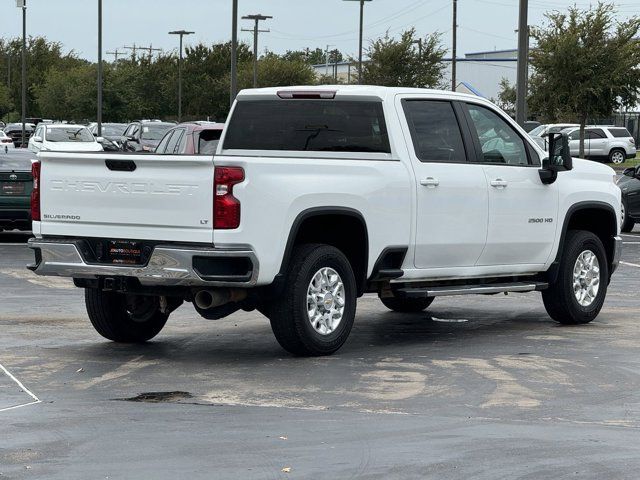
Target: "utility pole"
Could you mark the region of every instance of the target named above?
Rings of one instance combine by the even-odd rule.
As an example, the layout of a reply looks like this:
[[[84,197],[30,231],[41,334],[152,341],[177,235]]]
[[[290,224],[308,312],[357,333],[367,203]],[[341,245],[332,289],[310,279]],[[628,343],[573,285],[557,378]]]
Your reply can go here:
[[[134,43],[133,42],[133,46],[127,46],[121,47],[127,50],[131,50],[132,51],[132,55],[134,60],[136,59],[137,50],[140,48]]]
[[[149,47],[138,47],[139,50],[143,50],[148,51],[149,59],[150,62],[152,60],[153,52],[162,52],[162,49],[160,48],[153,48],[153,46],[151,43]]]
[[[516,120],[519,125],[523,126],[526,119],[526,102],[528,74],[529,39],[528,16],[528,0],[520,0],[518,39],[517,85],[516,86]]]
[[[419,45],[418,46],[419,56],[420,60],[422,58],[423,42],[422,38],[415,40],[411,43]]]
[[[259,22],[274,18],[271,16],[267,16],[261,14],[249,15],[241,17],[244,20],[254,20],[254,29],[242,29],[242,31],[249,32],[253,31],[254,39],[253,45],[254,49],[253,68],[253,87],[257,88],[258,84],[257,79],[258,45],[258,39],[259,33],[267,33],[271,30],[259,30]]]
[[[120,55],[122,55],[121,51],[117,49],[113,50],[115,51],[107,51],[106,53],[109,55],[113,55],[114,57],[114,63],[117,63],[119,59]]]
[[[238,42],[237,38],[238,28],[238,0],[233,0],[232,7],[232,34],[231,57],[231,65],[230,106],[232,106],[237,94],[237,52]]]
[[[364,19],[364,3],[367,1],[373,1],[371,0],[343,0],[346,1],[359,1],[360,5],[359,30],[359,46],[358,69],[358,84],[362,84],[362,68],[363,46],[363,41]]]
[[[182,74],[183,50],[183,37],[186,35],[190,35],[196,32],[181,30],[168,32],[171,35],[179,35],[179,47],[178,70],[178,75],[179,79],[178,86],[178,121],[181,122],[182,120],[182,85],[183,81]]]
[[[452,91],[455,92],[457,85],[457,0],[453,0],[453,15],[452,36],[453,34],[452,43]]]
[[[335,45],[328,45],[326,46],[325,55],[325,76],[329,76],[329,48]]]
[[[98,68],[97,91],[98,89],[97,98],[97,135],[98,137],[102,136],[102,120],[103,98],[103,61],[102,57],[103,47],[102,43],[103,39],[102,6],[102,0],[98,0]]]
[[[7,88],[10,89],[11,87],[11,64],[12,60],[11,55],[10,53],[7,53]]]

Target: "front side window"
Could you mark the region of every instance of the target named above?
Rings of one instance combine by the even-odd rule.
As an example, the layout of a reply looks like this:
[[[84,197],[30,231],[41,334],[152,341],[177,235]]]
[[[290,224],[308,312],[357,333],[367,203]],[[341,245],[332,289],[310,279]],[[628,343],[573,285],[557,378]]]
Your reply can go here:
[[[529,162],[524,141],[508,123],[497,114],[488,108],[476,105],[468,104],[468,111],[478,136],[482,153],[482,161],[486,163],[491,163],[511,165],[529,165]]]
[[[408,123],[410,128],[416,156],[422,162],[433,162],[458,163],[466,161],[466,154],[461,132],[455,112],[451,103],[444,101],[418,100],[405,100],[403,104]]]
[[[171,138],[167,144],[166,151],[166,153],[171,154],[175,153],[178,143],[184,134],[184,129],[179,129],[174,132]]]
[[[163,138],[159,144],[154,153],[161,154],[167,153],[167,145],[175,131],[169,131]]]
[[[575,130],[569,134],[569,140],[575,141],[580,139],[580,130]]]
[[[239,101],[230,120],[224,144],[224,149],[284,151],[344,152],[391,153],[390,145],[381,102],[328,100],[263,100],[251,101]]]

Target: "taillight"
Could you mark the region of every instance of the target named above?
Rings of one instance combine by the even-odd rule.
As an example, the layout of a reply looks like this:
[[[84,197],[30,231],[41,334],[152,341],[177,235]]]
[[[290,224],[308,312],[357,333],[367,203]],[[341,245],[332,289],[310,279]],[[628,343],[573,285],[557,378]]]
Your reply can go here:
[[[40,181],[41,165],[40,161],[34,161],[32,164],[32,168],[33,186],[31,194],[31,213],[32,221],[41,221],[40,198]]]
[[[244,181],[244,170],[240,167],[215,167],[214,180],[214,229],[234,229],[239,227],[240,223],[241,206],[239,200],[233,196],[233,186]]]

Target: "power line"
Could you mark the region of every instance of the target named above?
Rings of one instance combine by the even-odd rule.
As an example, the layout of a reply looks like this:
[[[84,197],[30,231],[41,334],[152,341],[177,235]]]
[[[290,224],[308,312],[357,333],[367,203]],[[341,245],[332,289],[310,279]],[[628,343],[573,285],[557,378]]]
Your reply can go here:
[[[253,32],[254,38],[253,45],[254,49],[253,68],[253,87],[256,88],[257,86],[257,68],[258,46],[258,41],[259,33],[267,33],[271,30],[259,30],[259,22],[274,18],[271,16],[267,16],[260,14],[255,14],[253,15],[247,15],[242,17],[243,20],[250,20],[254,21],[254,29],[242,29],[242,31]]]

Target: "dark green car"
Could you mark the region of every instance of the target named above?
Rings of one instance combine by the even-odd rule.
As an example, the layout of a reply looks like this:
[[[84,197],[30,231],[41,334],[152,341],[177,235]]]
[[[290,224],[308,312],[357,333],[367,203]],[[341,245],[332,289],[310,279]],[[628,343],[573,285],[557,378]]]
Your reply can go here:
[[[0,231],[17,229],[22,230],[31,230],[31,220],[30,199],[33,186],[33,180],[31,172],[31,165],[36,156],[26,149],[0,149]]]

